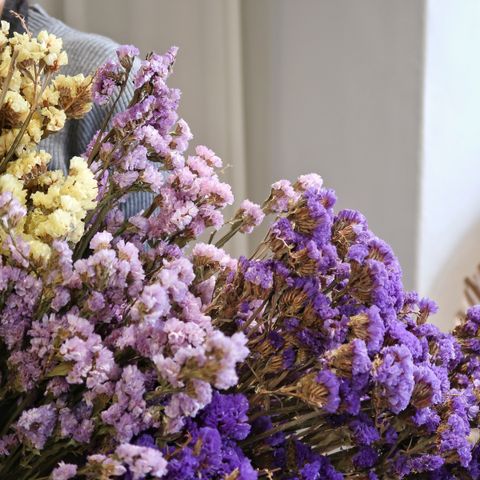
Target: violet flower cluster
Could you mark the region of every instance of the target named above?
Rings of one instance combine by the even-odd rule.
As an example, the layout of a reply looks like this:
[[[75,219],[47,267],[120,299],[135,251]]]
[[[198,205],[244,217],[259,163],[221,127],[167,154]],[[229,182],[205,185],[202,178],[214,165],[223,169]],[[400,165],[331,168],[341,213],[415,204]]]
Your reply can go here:
[[[177,116],[180,92],[167,84],[178,49],[140,59],[134,46],[121,46],[116,57],[99,68],[89,89],[82,88],[73,119],[86,112],[87,93],[106,110],[105,120],[83,156],[72,162],[70,176],[61,179],[29,150],[0,159],[5,170],[0,195],[0,477],[6,480],[144,480],[158,478],[169,480],[251,480],[262,479],[310,480],[435,478],[473,480],[480,476],[480,448],[477,429],[480,399],[480,307],[472,308],[452,334],[442,332],[426,320],[436,309],[435,303],[403,289],[400,266],[390,247],[369,230],[365,217],[353,210],[334,211],[336,197],[315,173],[275,183],[262,206],[245,199],[227,223],[221,211],[234,202],[231,188],[218,177],[223,162],[206,146],[198,146],[187,154],[192,134],[186,122]],[[232,258],[222,247],[236,234],[250,234],[269,215],[274,216],[266,236],[251,257]],[[135,91],[125,111],[115,107],[131,82]],[[2,135],[11,135],[7,124]]]
[[[263,206],[263,212],[277,215],[265,239],[251,258],[241,258],[234,279],[215,293],[210,312],[224,331],[242,331],[248,336],[250,352],[248,365],[242,365],[238,390],[249,398],[253,430],[243,445],[257,470],[269,478],[301,479],[340,478],[390,479],[413,478],[476,478],[475,433],[479,411],[477,339],[470,338],[479,334],[480,315],[476,309],[469,312],[464,326],[453,335],[441,332],[426,319],[437,310],[434,303],[404,290],[401,280],[401,268],[390,247],[371,232],[364,217],[356,211],[346,210],[335,213],[333,209],[336,199],[333,191],[323,188],[321,177],[308,175],[299,178],[293,186],[285,180],[273,185],[271,194]]]
[[[202,254],[210,246],[198,243],[190,254],[185,244],[198,238],[206,228],[219,229],[223,224],[222,209],[234,201],[229,184],[222,183],[216,173],[223,163],[209,148],[198,146],[193,155],[184,155],[192,136],[187,124],[177,116],[179,92],[166,84],[177,52],[173,47],[164,55],[151,54],[134,69],[135,47],[119,47],[116,58],[99,69],[92,84],[93,100],[108,107],[104,128],[93,138],[83,159],[98,187],[98,195],[87,214],[78,239],[51,237],[48,253],[32,257],[29,243],[16,233],[29,212],[29,201],[25,207],[16,201],[14,192],[3,192],[0,198],[0,210],[3,230],[0,269],[0,370],[0,478],[5,479],[51,478],[55,480],[128,478],[135,479],[172,477],[176,445],[193,418],[224,390],[237,384],[236,366],[248,355],[246,336],[240,332],[228,334],[215,327],[208,312],[214,277],[200,276]],[[189,442],[205,442],[204,455],[209,456],[208,448],[216,448],[235,471],[234,452],[243,471],[255,472],[234,442],[242,437],[219,434],[203,412],[205,423]],[[140,194],[150,201],[146,208],[127,218],[124,206],[131,196]],[[136,90],[126,111],[115,112],[116,97],[122,96],[128,81],[133,83]],[[34,196],[43,189],[45,170],[31,170],[28,180]],[[237,262],[226,254],[217,260],[225,280],[235,271]],[[247,401],[242,397],[239,422],[246,420]],[[72,201],[67,192],[60,191],[62,205]],[[142,438],[153,432],[154,444],[142,443]],[[203,461],[198,460],[198,472],[203,468]]]

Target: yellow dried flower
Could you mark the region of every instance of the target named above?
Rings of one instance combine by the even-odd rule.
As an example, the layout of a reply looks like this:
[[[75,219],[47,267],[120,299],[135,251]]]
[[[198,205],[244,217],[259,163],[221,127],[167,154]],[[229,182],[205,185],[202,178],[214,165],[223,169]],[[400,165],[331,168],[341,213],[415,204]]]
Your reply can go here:
[[[58,91],[55,86],[55,82],[53,82],[52,85],[47,86],[45,90],[42,95],[41,101],[41,105],[44,107],[49,107],[47,106],[53,105],[57,106],[59,105],[60,95]]]
[[[58,170],[53,171],[48,171],[42,174],[37,178],[36,183],[38,188],[40,189],[51,186],[53,184],[63,180],[64,176],[62,171]]]
[[[40,115],[37,114],[31,119],[27,128],[27,132],[29,139],[29,143],[33,146],[37,144],[41,141],[43,133],[42,125],[43,123]]]
[[[20,34],[16,32],[10,42],[13,47],[17,55],[17,63],[32,61],[36,63],[40,61],[45,55],[45,51],[36,39],[32,39],[28,34]]]
[[[11,192],[14,197],[18,200],[21,205],[26,205],[26,199],[27,193],[24,187],[23,182],[11,174],[7,173],[7,174],[0,175],[0,193]]]
[[[11,50],[8,46],[1,51],[0,56],[0,77],[6,77],[8,73],[10,67],[11,61]]]
[[[62,195],[70,195],[78,200],[84,210],[90,210],[96,207],[96,199],[98,192],[98,186],[93,174],[85,160],[81,157],[73,157],[70,162],[69,176],[68,176],[62,189]]]
[[[39,223],[34,226],[31,230],[34,235],[39,238],[43,238],[47,240],[53,238],[64,238],[68,237],[70,232],[75,229],[77,221],[74,214],[60,208],[47,215],[37,215],[37,220],[42,219]]]
[[[44,150],[36,151],[32,150],[23,154],[16,160],[9,163],[7,167],[7,173],[9,173],[20,179],[27,177],[33,174],[37,171],[42,173],[46,170],[47,166],[51,159],[51,155]]]
[[[84,230],[84,220],[88,211],[95,207],[98,188],[94,175],[82,157],[72,158],[68,176],[60,171],[47,171],[51,156],[47,152],[37,149],[39,142],[48,135],[63,128],[67,118],[79,119],[92,108],[91,95],[92,77],[81,75],[72,77],[60,75],[50,81],[54,73],[68,61],[61,39],[45,31],[40,32],[35,39],[28,33],[23,34],[15,33],[12,38],[8,37],[9,25],[3,21],[0,25],[0,123],[0,167],[0,192],[8,191],[24,206],[28,205],[27,214],[15,227],[15,232],[29,244],[31,257],[41,265],[51,254],[50,243],[57,238],[76,243],[82,237]]]
[[[32,238],[26,238],[29,245],[30,251],[30,255],[34,261],[38,263],[42,263],[46,262],[49,258],[51,254],[51,249],[48,244]]]
[[[52,132],[56,132],[62,129],[64,125],[66,120],[66,116],[64,111],[57,108],[53,106],[49,106],[41,109],[41,113],[44,118],[44,127],[45,131]]]
[[[60,106],[65,112],[67,118],[73,118],[77,119],[82,117],[92,109],[92,94],[91,92],[92,78],[91,76],[84,77],[83,73],[72,77],[63,75],[58,75],[54,80],[53,85],[58,92],[60,97],[58,102]]]
[[[10,28],[10,26],[8,22],[2,20],[0,24],[0,47],[3,47],[8,41],[8,36]]]
[[[4,128],[20,127],[26,119],[31,108],[31,106],[20,93],[12,91],[8,91],[5,96],[5,100],[0,110],[0,120]]]

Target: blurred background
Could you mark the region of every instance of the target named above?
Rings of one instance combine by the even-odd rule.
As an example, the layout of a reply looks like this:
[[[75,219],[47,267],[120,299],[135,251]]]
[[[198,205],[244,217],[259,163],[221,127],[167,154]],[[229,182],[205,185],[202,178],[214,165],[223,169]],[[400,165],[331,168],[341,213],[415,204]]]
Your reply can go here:
[[[340,207],[360,209],[367,217],[371,228],[392,245],[403,266],[405,285],[435,299],[441,307],[435,321],[444,328],[450,327],[462,302],[463,278],[474,271],[480,260],[480,6],[479,0],[260,0],[44,0],[39,2],[50,14],[79,29],[105,35],[121,43],[134,43],[146,53],[151,50],[163,51],[173,44],[181,48],[170,84],[183,89],[181,113],[189,123],[199,143],[210,145],[231,167],[225,172],[239,200],[245,197],[261,203],[272,182],[280,178],[295,179],[300,173],[318,172],[338,194]],[[237,242],[236,249],[249,248]]]

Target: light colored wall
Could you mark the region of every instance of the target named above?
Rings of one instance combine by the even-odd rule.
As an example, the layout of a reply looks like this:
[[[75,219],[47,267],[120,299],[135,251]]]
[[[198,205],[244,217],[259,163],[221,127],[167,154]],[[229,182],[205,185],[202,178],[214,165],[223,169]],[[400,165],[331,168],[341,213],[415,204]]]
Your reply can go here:
[[[293,178],[302,173],[317,172],[338,192],[340,206],[359,209],[366,215],[373,230],[393,246],[401,261],[407,286],[412,287],[416,260],[421,103],[423,20],[423,0],[364,0],[360,2],[348,0],[261,0],[244,0],[242,4],[243,20],[247,150],[248,190],[254,200],[260,200],[270,183],[280,177]]]
[[[478,53],[480,49],[480,2],[473,0],[454,2],[447,0],[432,0],[428,2],[424,112],[424,135],[421,215],[420,219],[418,288],[436,300],[440,306],[438,321],[444,327],[449,326],[461,304],[463,280],[465,276],[472,273],[480,260],[480,62]]]

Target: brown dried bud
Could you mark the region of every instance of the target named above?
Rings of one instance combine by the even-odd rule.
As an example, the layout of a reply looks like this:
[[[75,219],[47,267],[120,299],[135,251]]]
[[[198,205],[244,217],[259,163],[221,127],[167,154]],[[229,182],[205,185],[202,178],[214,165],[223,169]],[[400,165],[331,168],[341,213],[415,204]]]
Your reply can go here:
[[[317,261],[309,256],[308,248],[304,248],[304,249],[293,252],[290,255],[290,263],[295,272],[301,276],[312,276],[317,273],[318,265]]]
[[[293,317],[298,315],[305,307],[308,303],[308,297],[307,293],[299,289],[292,288],[287,290],[280,296],[279,301],[280,310],[285,317]]]
[[[336,349],[331,352],[328,359],[330,367],[334,370],[336,374],[342,377],[350,378],[352,374],[352,364],[354,356],[353,347],[351,343],[342,345]]]
[[[374,285],[371,273],[367,265],[360,264],[354,261],[355,262],[351,262],[351,273],[349,282],[347,287],[350,294],[360,302],[365,303],[370,302],[373,288]]]
[[[370,323],[370,319],[367,313],[361,313],[350,318],[349,326],[351,330],[352,337],[361,339],[365,341],[369,339],[368,331],[368,327]]]
[[[317,375],[316,371],[308,374],[300,379],[295,386],[295,392],[298,397],[307,403],[316,407],[321,408],[327,403],[330,393],[327,387],[323,383],[318,383],[316,379]]]
[[[426,408],[432,405],[432,398],[434,393],[431,385],[423,382],[419,382],[415,384],[411,399],[411,404],[419,409]]]
[[[289,220],[293,223],[295,230],[303,234],[311,235],[314,231],[319,225],[319,220],[313,218],[307,205],[306,200],[302,199],[297,204],[294,210],[288,216]]]

